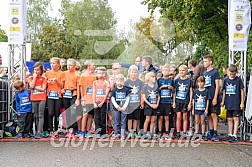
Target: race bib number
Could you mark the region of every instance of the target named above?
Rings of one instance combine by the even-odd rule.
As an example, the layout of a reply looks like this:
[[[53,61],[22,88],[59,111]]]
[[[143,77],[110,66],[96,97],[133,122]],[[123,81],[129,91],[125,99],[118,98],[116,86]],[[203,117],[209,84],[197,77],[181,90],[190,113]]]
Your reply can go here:
[[[105,96],[105,92],[104,89],[96,89],[96,96],[99,97],[104,97]]]
[[[65,90],[65,92],[63,96],[65,98],[72,98],[73,94],[72,96],[72,91],[70,90]]]
[[[170,98],[171,96],[171,90],[167,89],[162,89],[161,92],[161,98]]]
[[[29,101],[29,97],[22,97],[20,101],[20,105],[22,106],[26,105],[31,104],[30,99]]]
[[[126,99],[126,93],[124,92],[116,92],[116,101],[125,101]]]
[[[236,94],[236,85],[230,85],[226,86],[226,94],[230,94],[228,95],[232,94]]]
[[[93,91],[91,87],[87,86],[86,89],[86,93],[89,94],[93,94]]]
[[[140,101],[140,95],[136,94],[131,94],[130,97],[130,103],[139,103]]]
[[[182,91],[179,90],[176,94],[176,98],[178,99],[185,100],[186,98],[186,92]]]
[[[51,99],[59,99],[59,95],[58,91],[50,91],[48,95],[48,98]]]
[[[206,108],[206,102],[202,101],[198,101],[196,102],[195,103],[195,110],[205,110]]]
[[[155,97],[156,98],[152,97],[152,99],[150,96],[149,101],[151,104],[157,104],[157,98]]]
[[[212,86],[211,83],[211,76],[209,77],[205,77],[205,86],[203,87],[211,87]]]

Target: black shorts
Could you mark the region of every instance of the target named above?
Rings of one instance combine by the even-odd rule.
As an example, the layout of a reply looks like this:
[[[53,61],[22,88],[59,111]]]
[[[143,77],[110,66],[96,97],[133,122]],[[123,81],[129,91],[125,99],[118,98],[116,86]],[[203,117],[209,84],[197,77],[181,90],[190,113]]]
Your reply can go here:
[[[140,109],[135,109],[133,112],[127,115],[127,118],[131,120],[139,120],[140,118]]]
[[[188,104],[178,103],[176,103],[176,106],[175,111],[178,112],[184,112],[182,113],[187,112],[188,112]]]
[[[144,111],[144,115],[147,116],[155,116],[160,115],[160,110],[159,109],[145,108]]]
[[[93,117],[94,113],[94,108],[93,104],[87,104],[85,105],[87,106],[83,107],[84,112],[83,110],[83,114],[87,114],[85,113],[92,115]],[[87,109],[84,109],[85,107]],[[85,112],[85,110],[86,110],[86,111]]]
[[[212,113],[216,113],[216,115],[218,111],[218,107],[220,107],[217,103],[214,107],[212,104],[212,100],[209,100],[208,114],[208,116],[212,114]]]
[[[205,111],[206,110],[194,110],[194,115],[202,115]]]
[[[169,116],[170,115],[172,111],[172,107],[171,104],[167,103],[161,103],[159,104],[160,114],[162,116]]]
[[[241,115],[241,110],[227,110],[227,118],[240,117]]]

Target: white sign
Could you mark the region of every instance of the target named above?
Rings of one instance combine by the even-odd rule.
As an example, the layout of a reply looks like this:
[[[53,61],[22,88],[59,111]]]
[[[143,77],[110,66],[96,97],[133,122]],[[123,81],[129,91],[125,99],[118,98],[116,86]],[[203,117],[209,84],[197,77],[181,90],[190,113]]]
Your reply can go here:
[[[8,40],[9,44],[23,44],[25,40],[26,36],[26,0],[9,0],[9,19]]]
[[[246,105],[245,116],[247,118],[248,122],[252,123],[252,76],[250,76],[249,86],[248,89],[248,93]]]
[[[251,21],[251,10],[250,1],[248,0],[231,0],[230,6],[229,9],[229,49],[232,51],[246,51],[247,49],[247,45],[250,27]]]

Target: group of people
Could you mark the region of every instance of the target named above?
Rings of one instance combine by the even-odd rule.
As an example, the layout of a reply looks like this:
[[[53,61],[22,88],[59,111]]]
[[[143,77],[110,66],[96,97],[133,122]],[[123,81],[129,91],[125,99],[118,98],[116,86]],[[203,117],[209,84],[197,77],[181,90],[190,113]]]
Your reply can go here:
[[[233,142],[237,141],[237,134],[239,121],[244,105],[244,87],[241,79],[237,75],[237,68],[234,64],[229,66],[227,75],[224,79],[222,87],[220,83],[221,78],[218,71],[213,65],[214,61],[212,55],[208,55],[203,58],[203,64],[196,66],[195,61],[190,60],[187,65],[181,65],[177,68],[166,64],[159,67],[152,65],[152,60],[151,56],[137,57],[134,65],[123,63],[116,63],[112,65],[112,69],[107,69],[103,66],[97,67],[90,61],[84,62],[84,70],[81,72],[80,63],[73,59],[67,59],[67,70],[63,72],[59,57],[54,57],[50,59],[51,69],[45,72],[43,69],[43,63],[37,62],[33,68],[33,74],[27,78],[27,84],[19,80],[15,81],[14,86],[17,92],[15,98],[18,117],[18,125],[20,130],[16,137],[27,137],[32,125],[32,115],[34,115],[36,127],[35,138],[42,138],[44,120],[48,118],[50,137],[58,137],[59,119],[60,114],[62,114],[64,127],[67,131],[65,137],[70,137],[89,138],[94,137],[93,132],[95,131],[96,138],[124,139],[129,138],[156,139],[171,139],[172,137],[181,138],[187,137],[188,131],[190,127],[194,129],[194,139],[198,139],[218,141],[218,117],[217,113],[220,106],[225,106],[227,110],[228,130],[228,140]],[[121,69],[123,67],[128,68],[128,75],[123,75]],[[46,105],[48,109],[49,116],[45,118],[44,113]],[[208,119],[208,125],[206,125],[206,116]],[[113,133],[107,129],[113,128]],[[222,98],[218,99],[221,92]],[[170,131],[175,127],[175,132]]]

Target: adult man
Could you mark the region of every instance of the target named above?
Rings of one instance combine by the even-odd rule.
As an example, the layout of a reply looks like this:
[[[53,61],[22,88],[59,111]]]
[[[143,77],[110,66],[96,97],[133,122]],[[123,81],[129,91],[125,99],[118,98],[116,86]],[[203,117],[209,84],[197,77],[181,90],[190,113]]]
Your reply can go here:
[[[134,65],[135,64],[138,68],[138,72],[139,74],[145,71],[144,67],[142,65],[142,57],[136,57]],[[133,64],[131,64],[120,62],[119,65],[120,63],[121,67],[128,68],[132,65]]]
[[[149,56],[144,56],[142,59],[142,66],[143,66],[145,70],[143,71],[154,72],[156,75],[157,72],[156,68],[152,65],[152,58]]]

